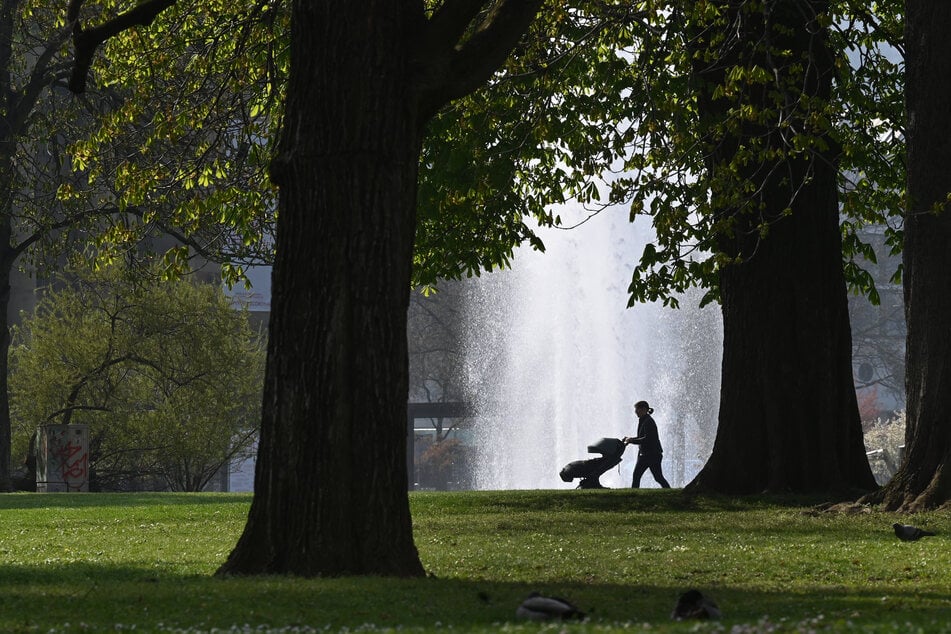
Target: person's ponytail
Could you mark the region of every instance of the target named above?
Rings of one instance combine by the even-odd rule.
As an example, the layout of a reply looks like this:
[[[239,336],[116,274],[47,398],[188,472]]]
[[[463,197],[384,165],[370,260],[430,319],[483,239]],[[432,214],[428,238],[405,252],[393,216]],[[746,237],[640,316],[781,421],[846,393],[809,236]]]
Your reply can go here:
[[[642,407],[648,411],[648,414],[652,414],[654,411],[654,409],[650,407],[647,401],[639,401],[635,403],[635,408]]]

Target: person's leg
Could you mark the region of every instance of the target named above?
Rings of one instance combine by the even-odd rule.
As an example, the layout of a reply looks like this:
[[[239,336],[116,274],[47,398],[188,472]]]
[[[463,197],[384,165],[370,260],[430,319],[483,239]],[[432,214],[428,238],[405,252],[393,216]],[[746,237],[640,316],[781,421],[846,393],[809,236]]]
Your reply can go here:
[[[634,469],[632,481],[632,488],[640,488],[640,481],[643,474],[648,468],[648,462],[642,456],[638,456],[638,458]]]
[[[663,488],[671,488],[668,482],[664,477],[662,471],[661,462],[662,458],[656,458],[650,466],[651,473],[657,483]]]

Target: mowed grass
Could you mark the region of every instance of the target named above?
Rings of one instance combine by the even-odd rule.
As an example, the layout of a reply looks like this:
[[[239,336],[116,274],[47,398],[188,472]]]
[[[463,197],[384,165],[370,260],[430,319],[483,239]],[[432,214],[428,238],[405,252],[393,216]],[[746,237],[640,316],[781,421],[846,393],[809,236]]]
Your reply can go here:
[[[561,631],[563,626],[527,624],[514,620],[516,605],[532,590],[567,597],[590,615],[586,622],[567,626],[570,631],[733,632],[814,631],[951,632],[951,512],[941,511],[908,517],[875,511],[855,514],[814,512],[810,500],[691,498],[676,490],[569,491],[411,493],[417,547],[430,578],[409,580],[378,578],[308,579],[279,577],[218,579],[211,576],[235,544],[247,517],[249,494],[13,494],[0,496],[0,632],[144,631],[201,632],[214,631],[285,632],[403,630],[446,631]],[[669,615],[679,593],[696,586],[719,602],[725,617],[715,624],[672,623]],[[890,529],[896,519],[924,526],[940,534],[912,544],[897,541]]]

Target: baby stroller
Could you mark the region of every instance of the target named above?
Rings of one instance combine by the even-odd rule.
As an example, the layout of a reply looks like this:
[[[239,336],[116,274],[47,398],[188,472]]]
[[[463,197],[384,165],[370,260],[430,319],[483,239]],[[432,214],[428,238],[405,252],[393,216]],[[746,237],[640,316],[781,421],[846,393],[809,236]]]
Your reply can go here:
[[[566,465],[560,472],[561,479],[565,482],[570,482],[576,478],[581,478],[577,488],[586,489],[606,488],[599,482],[599,477],[608,470],[619,464],[626,446],[621,440],[614,438],[601,438],[595,443],[588,446],[588,452],[601,454],[601,457],[574,461]]]

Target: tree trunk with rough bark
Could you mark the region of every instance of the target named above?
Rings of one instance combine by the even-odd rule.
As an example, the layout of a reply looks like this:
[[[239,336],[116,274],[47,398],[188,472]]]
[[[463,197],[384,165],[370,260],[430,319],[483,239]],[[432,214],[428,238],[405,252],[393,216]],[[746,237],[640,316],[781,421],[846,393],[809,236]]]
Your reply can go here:
[[[947,264],[951,249],[951,122],[951,37],[951,3],[907,0],[905,21],[906,77],[907,208],[904,224],[903,280],[907,329],[906,362],[906,442],[903,465],[881,493],[869,497],[868,501],[883,502],[886,509],[910,512],[947,505],[951,497],[951,267]]]
[[[409,62],[405,45],[411,25],[397,3],[390,3],[391,11],[339,4],[330,16],[299,4],[294,13],[292,40],[294,65],[290,80],[282,145],[272,170],[281,194],[272,293],[272,307],[264,410],[253,505],[244,536],[222,570],[286,573],[421,575],[422,569],[412,538],[405,465],[405,412],[407,392],[406,314],[410,287],[418,148],[417,123],[407,80]]]
[[[20,8],[20,0],[1,0],[0,5],[0,127],[0,217],[0,492],[12,491],[11,470],[11,423],[9,405],[8,384],[10,332],[8,311],[11,293],[10,277],[17,255],[13,247],[13,213],[10,188],[13,181],[13,160],[16,150],[16,135],[19,131],[13,121],[12,113],[17,105],[18,97],[12,85],[11,72],[15,17]]]
[[[834,144],[823,131],[814,132],[827,146],[818,146],[811,154],[789,155],[769,169],[754,160],[744,174],[757,189],[742,205],[725,207],[721,210],[733,223],[717,237],[720,251],[736,260],[721,268],[720,283],[724,333],[719,425],[711,458],[687,488],[692,491],[729,493],[866,491],[876,487],[865,453],[851,369],[851,339],[841,255]],[[715,119],[726,115],[724,101],[712,92],[733,66],[759,65],[776,77],[776,83],[750,88],[750,100],[760,109],[773,108],[802,130],[807,128],[798,112],[804,98],[828,99],[833,74],[832,59],[814,15],[827,9],[827,1],[772,2],[756,8],[744,2],[722,3],[738,33],[733,48],[721,47],[719,64],[698,66],[697,76],[707,87],[701,101],[701,115]],[[753,139],[767,139],[767,146],[788,152],[788,139],[762,120],[717,140],[708,163],[715,178],[720,167],[736,158],[737,148]],[[799,59],[806,70],[800,81],[790,81]],[[777,103],[774,89],[788,86],[790,91]],[[780,61],[776,50],[793,51],[785,61]]]
[[[272,169],[280,196],[267,369],[254,498],[243,536],[218,574],[360,575],[418,576],[424,573],[413,540],[409,509],[406,455],[406,410],[408,383],[406,331],[414,234],[418,162],[423,125],[439,106],[481,85],[504,60],[537,11],[537,0],[507,0],[481,18],[482,2],[448,0],[434,16],[425,16],[422,2],[379,0],[358,3],[300,0],[293,4],[290,76],[281,145]]]

